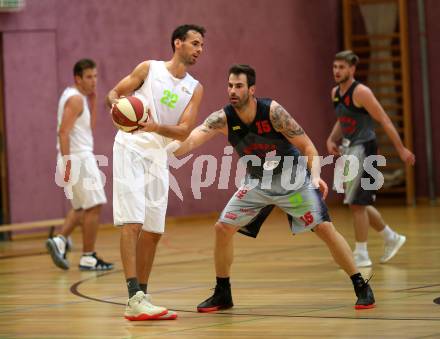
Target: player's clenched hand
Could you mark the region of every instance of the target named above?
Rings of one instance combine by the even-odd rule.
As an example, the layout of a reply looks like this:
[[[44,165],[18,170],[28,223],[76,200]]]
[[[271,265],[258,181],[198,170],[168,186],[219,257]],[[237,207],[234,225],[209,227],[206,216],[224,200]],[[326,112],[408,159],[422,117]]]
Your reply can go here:
[[[336,155],[340,155],[340,153],[339,149],[337,145],[334,141],[329,140],[327,140],[326,144],[327,148],[327,152],[328,150],[329,154]]]
[[[139,126],[141,126],[135,131],[138,132],[156,132],[159,126],[154,120],[151,114],[151,112],[152,111],[148,110],[148,118],[146,122],[139,122]]]
[[[120,99],[124,98],[124,96],[120,96],[122,97],[116,98],[111,100],[111,105],[110,109],[109,114],[112,115],[113,107],[118,103]]]
[[[409,165],[414,165],[415,161],[415,156],[411,151],[404,147],[403,148],[402,150],[399,150],[399,155],[402,161]]]
[[[325,199],[326,199],[328,192],[328,187],[325,181],[320,178],[314,178],[312,179],[312,183],[316,189],[318,187],[321,192],[324,200]]]

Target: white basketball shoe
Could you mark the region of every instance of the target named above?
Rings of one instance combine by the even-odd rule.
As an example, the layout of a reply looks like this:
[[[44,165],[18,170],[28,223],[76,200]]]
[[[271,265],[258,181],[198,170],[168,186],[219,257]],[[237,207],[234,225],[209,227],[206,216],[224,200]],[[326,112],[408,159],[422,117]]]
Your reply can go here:
[[[369,257],[368,252],[355,252],[357,251],[353,252],[353,256],[355,263],[357,267],[367,267],[372,266],[372,262]]]
[[[129,299],[125,310],[124,317],[131,321],[139,321],[146,320],[157,319],[167,314],[168,310],[164,307],[156,306],[151,303],[151,296],[142,292],[143,291],[139,291]]]
[[[396,234],[396,235],[393,240],[389,241],[385,241],[384,248],[384,254],[380,259],[380,263],[385,263],[387,262],[394,257],[406,241],[406,237],[402,235]]]

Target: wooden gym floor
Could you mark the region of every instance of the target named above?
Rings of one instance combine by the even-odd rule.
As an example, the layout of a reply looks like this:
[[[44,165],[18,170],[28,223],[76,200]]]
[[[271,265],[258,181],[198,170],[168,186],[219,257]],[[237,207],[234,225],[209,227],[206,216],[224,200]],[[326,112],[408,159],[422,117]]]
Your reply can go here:
[[[80,232],[74,233],[74,250],[69,257],[72,268],[65,272],[55,268],[45,251],[43,238],[28,238],[0,243],[0,338],[281,338],[440,338],[440,306],[433,301],[440,297],[440,208],[421,206],[416,208],[398,207],[380,208],[388,223],[408,237],[407,242],[395,258],[386,265],[377,264],[382,252],[382,240],[372,231],[370,235],[369,249],[374,265],[372,269],[362,269],[365,276],[374,272],[372,283],[378,306],[371,310],[356,311],[353,307],[355,299],[350,280],[333,262],[326,248],[314,234],[307,234],[291,237],[285,218],[278,210],[267,221],[256,240],[236,235],[232,283],[235,308],[224,312],[204,314],[195,312],[195,306],[211,294],[214,281],[212,253],[214,217],[168,223],[167,232],[160,244],[149,288],[155,303],[178,311],[179,317],[176,321],[128,322],[122,317],[127,296],[119,256],[119,232],[111,227],[104,227],[100,232],[97,247],[101,256],[116,263],[116,270],[106,273],[81,272],[76,268],[80,254]],[[350,214],[346,208],[333,208],[331,214],[336,225],[352,246],[353,236]]]

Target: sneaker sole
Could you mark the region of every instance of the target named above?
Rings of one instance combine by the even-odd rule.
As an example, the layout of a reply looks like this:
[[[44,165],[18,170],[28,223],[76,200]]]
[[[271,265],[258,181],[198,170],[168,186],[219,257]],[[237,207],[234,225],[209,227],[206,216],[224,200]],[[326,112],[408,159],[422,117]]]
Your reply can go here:
[[[177,319],[178,316],[176,312],[169,310],[167,310],[169,311],[165,314],[156,318],[150,320],[173,320]]]
[[[98,268],[86,266],[79,265],[79,270],[82,271],[108,271],[113,269],[114,267],[112,266],[108,268]]]
[[[233,304],[229,305],[225,305],[212,307],[206,308],[197,307],[197,311],[201,313],[206,313],[213,312],[226,309],[229,309],[233,307]]]
[[[357,267],[368,267],[373,266],[373,263],[369,257],[368,259],[359,261],[359,262],[354,261],[354,263],[356,266]]]
[[[168,313],[168,310],[164,310],[164,311],[156,315],[141,314],[137,316],[124,316],[124,318],[130,321],[138,321],[153,320],[157,320]],[[177,318],[177,313],[176,316]]]
[[[354,308],[358,310],[366,309],[370,309],[375,308],[375,304],[370,304],[372,305],[355,305]]]
[[[55,243],[50,239],[49,238],[46,242],[46,247],[52,259],[52,260],[56,266],[64,270],[68,270],[69,269],[69,265],[67,261],[63,258],[62,258],[57,254],[58,250]]]
[[[393,258],[404,244],[405,244],[406,240],[406,237],[404,236],[403,235],[398,244],[393,251],[392,251],[390,256],[385,259],[380,258],[380,263],[382,264],[387,262]]]

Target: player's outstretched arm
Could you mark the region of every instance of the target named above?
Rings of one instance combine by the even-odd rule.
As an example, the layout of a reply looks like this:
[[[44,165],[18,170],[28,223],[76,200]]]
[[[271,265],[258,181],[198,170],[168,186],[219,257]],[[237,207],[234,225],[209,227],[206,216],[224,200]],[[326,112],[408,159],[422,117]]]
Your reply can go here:
[[[222,109],[209,115],[204,122],[193,130],[185,141],[181,142],[173,141],[174,145],[170,147],[178,148],[172,153],[177,156],[187,153],[203,144],[219,133],[224,133],[222,134],[227,135],[227,121],[225,113]]]
[[[354,101],[357,105],[365,108],[372,117],[374,119],[379,122],[397,150],[402,161],[412,166],[415,162],[415,157],[413,153],[404,146],[400,137],[391,120],[375,97],[372,91],[368,87],[361,85],[356,87],[353,96]]]
[[[303,155],[308,157],[307,165],[311,173],[312,182],[315,186],[320,188],[323,194],[324,198],[326,197],[328,190],[326,183],[320,178],[320,166],[318,153],[313,143],[305,133],[303,129],[281,105],[274,101],[271,102],[270,115],[271,122],[277,132],[282,133],[290,143],[300,150]]]
[[[154,132],[166,137],[180,141],[184,141],[188,137],[196,122],[197,115],[202,98],[203,94],[203,88],[201,84],[198,84],[190,101],[181,116],[177,125],[165,125],[159,124],[152,119],[150,119],[144,123],[139,123],[140,126],[143,126],[137,131],[150,132]]]
[[[106,103],[109,108],[111,108],[112,104],[116,103],[121,96],[125,96],[129,95],[141,86],[143,82],[146,78],[148,74],[150,62],[149,61],[145,61],[136,66],[136,67],[132,72],[121,80],[108,94],[106,98]]]

